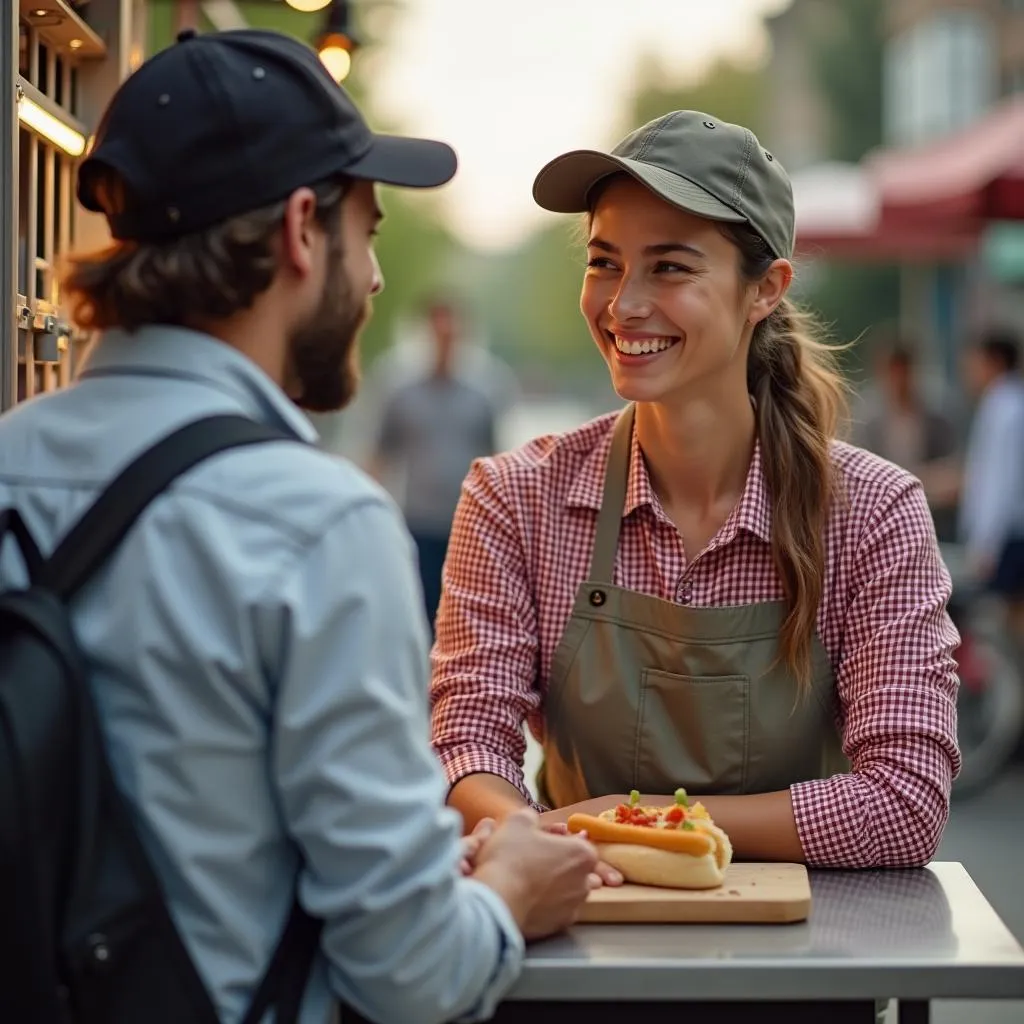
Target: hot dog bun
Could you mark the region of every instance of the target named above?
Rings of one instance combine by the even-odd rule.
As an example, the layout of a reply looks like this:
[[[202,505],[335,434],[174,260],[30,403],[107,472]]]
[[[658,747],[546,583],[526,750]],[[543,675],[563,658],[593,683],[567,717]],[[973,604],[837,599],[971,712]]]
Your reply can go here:
[[[700,807],[700,813],[688,818],[688,828],[638,826],[610,820],[608,812],[599,817],[583,814],[570,815],[567,825],[570,832],[585,832],[596,846],[603,861],[621,872],[625,880],[635,884],[684,889],[707,889],[721,886],[733,852],[727,834],[712,822]],[[655,809],[645,809],[653,817],[669,808]]]
[[[693,856],[635,844],[599,843],[598,848],[600,859],[620,872],[627,882],[642,885],[683,889],[708,889],[720,887],[724,880],[724,872],[718,865],[713,855]]]

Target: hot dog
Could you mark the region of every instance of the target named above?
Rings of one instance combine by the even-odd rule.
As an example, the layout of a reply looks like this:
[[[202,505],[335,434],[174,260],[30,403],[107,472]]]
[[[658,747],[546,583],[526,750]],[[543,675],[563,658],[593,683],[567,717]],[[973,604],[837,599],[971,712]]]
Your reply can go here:
[[[639,803],[639,792],[633,790],[628,804],[621,804],[598,815],[572,814],[566,823],[570,832],[585,832],[598,849],[602,860],[621,872],[627,882],[670,888],[707,889],[723,885],[725,871],[732,859],[732,847],[727,835],[713,823],[705,808],[699,802],[691,806],[684,790],[675,793],[675,803],[662,807],[642,807]]]

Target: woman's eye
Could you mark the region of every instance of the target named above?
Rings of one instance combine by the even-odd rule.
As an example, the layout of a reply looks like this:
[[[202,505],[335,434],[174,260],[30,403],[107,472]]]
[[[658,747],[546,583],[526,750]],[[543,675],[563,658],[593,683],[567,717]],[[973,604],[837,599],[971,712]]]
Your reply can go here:
[[[655,266],[655,273],[692,273],[691,268],[674,262],[661,261]]]
[[[588,260],[587,265],[588,268],[599,269],[606,269],[613,268],[613,265],[610,260],[605,257],[594,257]]]

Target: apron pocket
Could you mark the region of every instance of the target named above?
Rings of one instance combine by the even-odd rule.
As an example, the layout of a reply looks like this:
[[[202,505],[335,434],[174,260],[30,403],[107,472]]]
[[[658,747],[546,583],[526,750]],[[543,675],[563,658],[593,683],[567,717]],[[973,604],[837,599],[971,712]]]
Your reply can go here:
[[[643,669],[637,711],[633,787],[644,793],[667,794],[681,786],[698,795],[745,792],[747,775],[750,704],[750,677],[745,675],[707,676],[680,675],[653,669]]]

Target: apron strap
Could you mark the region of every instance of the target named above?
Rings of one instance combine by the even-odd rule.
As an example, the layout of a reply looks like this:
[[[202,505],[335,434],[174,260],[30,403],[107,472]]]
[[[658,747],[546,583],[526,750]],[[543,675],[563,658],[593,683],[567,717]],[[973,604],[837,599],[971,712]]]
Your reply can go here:
[[[592,582],[613,583],[614,566],[627,487],[635,410],[635,405],[631,402],[622,412],[615,424],[610,452],[605,474],[602,502],[598,520],[589,577]]]

